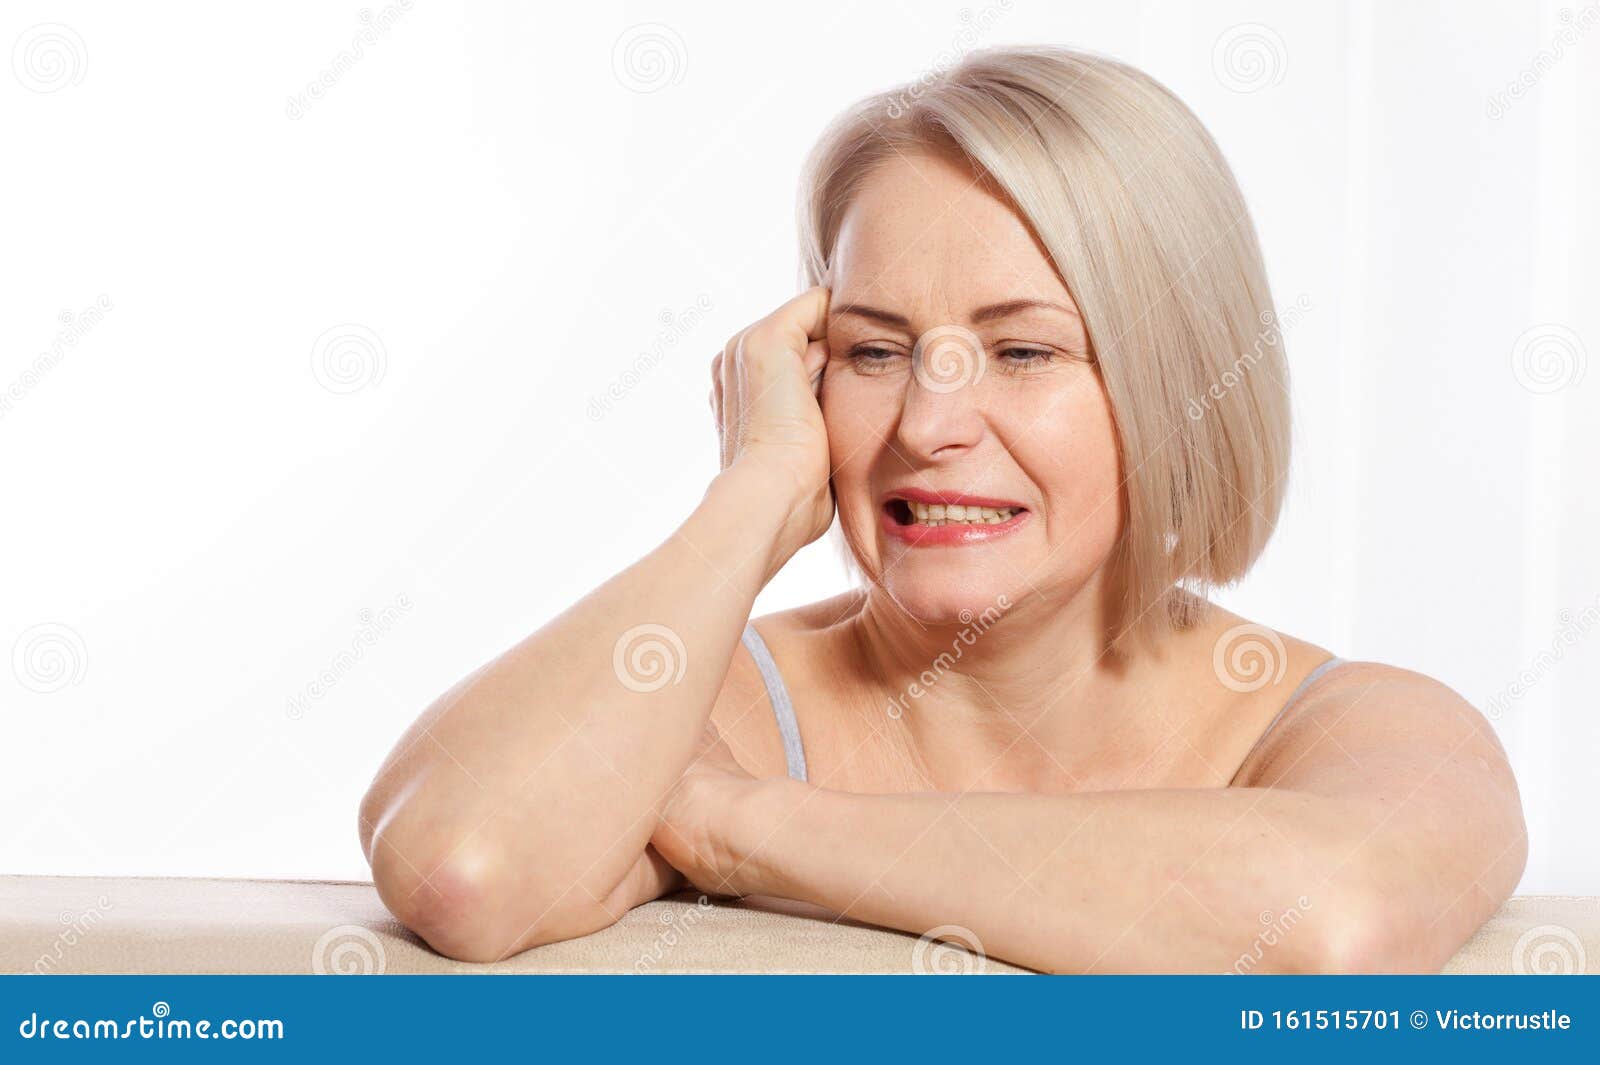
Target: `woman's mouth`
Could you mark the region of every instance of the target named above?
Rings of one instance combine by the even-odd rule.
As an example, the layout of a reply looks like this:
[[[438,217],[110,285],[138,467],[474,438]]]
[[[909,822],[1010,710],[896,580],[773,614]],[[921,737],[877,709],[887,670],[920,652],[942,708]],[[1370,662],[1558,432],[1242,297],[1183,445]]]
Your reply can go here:
[[[1025,523],[1030,512],[1019,504],[961,495],[907,490],[890,496],[883,505],[881,523],[884,530],[891,537],[912,546],[948,546],[984,542],[1009,534]]]

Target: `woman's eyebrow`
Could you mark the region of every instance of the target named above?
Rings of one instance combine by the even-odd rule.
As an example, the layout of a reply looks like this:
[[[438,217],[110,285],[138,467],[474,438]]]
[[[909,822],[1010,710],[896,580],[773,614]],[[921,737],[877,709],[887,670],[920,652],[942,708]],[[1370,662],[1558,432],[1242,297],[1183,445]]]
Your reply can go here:
[[[892,326],[903,328],[909,328],[910,320],[903,316],[890,312],[864,305],[856,304],[847,304],[832,308],[830,316],[854,315],[883,323]]]
[[[1054,301],[1021,298],[1010,300],[981,307],[971,313],[970,321],[975,324],[1001,319],[1028,309],[1047,309],[1077,317],[1079,313],[1073,308]],[[832,316],[853,315],[900,328],[910,328],[910,320],[902,315],[861,304],[845,304],[832,309]]]
[[[1028,309],[1049,309],[1077,317],[1077,311],[1073,308],[1057,302],[1037,299],[1015,299],[982,307],[971,314],[971,321],[975,324],[1004,318]]]

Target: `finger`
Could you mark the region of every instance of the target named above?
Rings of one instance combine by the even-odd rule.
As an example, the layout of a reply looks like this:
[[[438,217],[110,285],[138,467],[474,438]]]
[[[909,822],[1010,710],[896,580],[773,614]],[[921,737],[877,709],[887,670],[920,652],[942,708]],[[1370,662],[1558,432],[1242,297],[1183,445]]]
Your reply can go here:
[[[769,317],[776,324],[802,331],[809,341],[821,340],[826,337],[827,318],[830,296],[829,290],[821,286],[815,286],[798,295],[783,305]]]
[[[730,340],[719,361],[718,392],[719,404],[719,424],[721,433],[724,468],[731,462],[738,445],[740,431],[738,423],[741,416],[741,393],[739,389],[739,346],[743,332]]]
[[[749,330],[748,326],[729,341],[719,362],[720,372],[720,382],[726,403],[737,400],[737,374],[745,335]]]
[[[829,357],[826,340],[813,340],[807,346],[802,362],[814,395],[819,396],[824,372]]]
[[[711,383],[708,394],[708,399],[720,437],[722,399],[721,369],[723,356],[720,351],[712,360],[710,369]]]

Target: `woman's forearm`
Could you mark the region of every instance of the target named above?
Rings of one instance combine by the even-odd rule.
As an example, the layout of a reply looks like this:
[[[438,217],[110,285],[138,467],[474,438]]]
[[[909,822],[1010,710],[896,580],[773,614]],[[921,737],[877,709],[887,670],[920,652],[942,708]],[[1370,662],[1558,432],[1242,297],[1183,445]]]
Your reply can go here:
[[[458,956],[498,955],[547,939],[586,932],[620,885],[650,878],[640,864],[662,795],[675,783],[695,749],[758,591],[777,564],[777,531],[786,510],[752,471],[735,467],[718,477],[697,509],[665,543],[439,699],[402,739],[362,806],[362,834],[380,893],[389,907],[438,948]]]
[[[1251,970],[1317,970],[1372,966],[1374,882],[1357,827],[1372,820],[1355,816],[1344,800],[1266,789],[1149,790],[1048,796],[1004,793],[859,795],[784,780],[754,783],[749,802],[728,806],[729,884],[736,893],[772,895],[815,903],[843,916],[921,934],[944,925],[968,930],[986,954],[1047,971],[1229,971],[1242,959]]]

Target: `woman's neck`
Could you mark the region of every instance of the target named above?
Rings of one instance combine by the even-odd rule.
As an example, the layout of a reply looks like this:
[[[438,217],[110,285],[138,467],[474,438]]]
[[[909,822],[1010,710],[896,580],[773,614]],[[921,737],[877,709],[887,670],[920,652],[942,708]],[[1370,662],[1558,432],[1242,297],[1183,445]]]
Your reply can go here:
[[[1146,648],[1129,655],[1108,651],[1110,624],[1098,589],[1087,587],[1064,606],[1033,595],[1019,605],[1002,596],[981,610],[965,611],[949,624],[924,625],[896,604],[881,587],[866,590],[859,609],[845,626],[852,654],[878,705],[862,709],[885,718],[915,759],[935,780],[1023,780],[1072,787],[1091,765],[1101,770],[1136,760],[1166,739],[1164,714],[1150,714],[1145,704],[1171,679],[1164,648]]]

